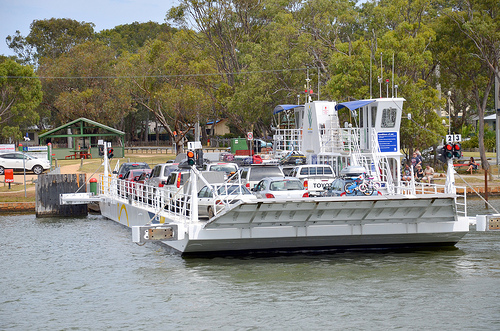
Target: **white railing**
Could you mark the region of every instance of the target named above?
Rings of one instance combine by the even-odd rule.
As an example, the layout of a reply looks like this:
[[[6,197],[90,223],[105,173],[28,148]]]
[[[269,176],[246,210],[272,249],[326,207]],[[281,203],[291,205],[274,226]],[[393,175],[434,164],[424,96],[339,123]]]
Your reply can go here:
[[[302,151],[302,129],[276,129],[274,133],[273,150],[274,154],[281,151],[281,152]]]
[[[193,219],[192,215],[198,215],[192,209],[191,198],[191,178],[182,186],[178,187],[157,187],[145,184],[118,179],[113,176],[105,177],[101,174],[101,185],[99,185],[99,193],[115,199],[127,200],[130,204],[134,204],[143,208],[150,209],[157,215],[171,218],[175,217],[179,221],[185,222],[185,223],[198,221],[198,219]],[[230,194],[219,195],[216,189],[213,190],[214,197],[212,206],[215,215],[230,207],[234,200],[239,200],[238,190]],[[226,188],[224,191],[228,192],[227,187],[233,185],[241,185],[241,179],[236,177],[239,173],[231,178],[231,183],[225,182]],[[191,173],[202,179],[202,175],[197,171]],[[205,181],[205,186],[210,184]],[[216,188],[221,187],[219,183]]]
[[[446,191],[446,185],[411,181],[407,182],[402,182],[400,186],[395,186],[395,190],[401,194],[406,195],[414,195],[439,194],[444,194]],[[463,216],[467,216],[466,197],[467,199],[466,191],[466,187],[456,186],[456,193],[455,197],[456,211],[458,215]]]
[[[150,209],[157,215],[169,217],[175,217],[185,222],[191,222],[191,195],[183,193],[183,187],[175,191],[160,187],[155,187],[145,184],[118,179],[115,177],[106,177],[101,174],[101,185],[99,185],[99,193],[114,199],[128,200],[129,204],[135,204],[144,208]]]

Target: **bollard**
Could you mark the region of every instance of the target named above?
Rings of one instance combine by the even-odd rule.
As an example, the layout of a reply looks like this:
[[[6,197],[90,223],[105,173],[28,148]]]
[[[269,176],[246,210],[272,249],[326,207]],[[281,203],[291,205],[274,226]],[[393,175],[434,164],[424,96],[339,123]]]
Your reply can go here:
[[[91,178],[89,182],[90,182],[90,191],[93,195],[97,195],[97,179],[95,178]]]

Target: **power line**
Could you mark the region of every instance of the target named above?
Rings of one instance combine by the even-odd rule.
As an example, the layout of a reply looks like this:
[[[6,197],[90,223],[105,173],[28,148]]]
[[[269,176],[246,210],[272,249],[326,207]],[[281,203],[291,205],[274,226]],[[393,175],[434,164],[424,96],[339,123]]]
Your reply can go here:
[[[293,68],[289,69],[265,70],[258,71],[254,71],[236,72],[226,73],[198,74],[190,74],[168,75],[151,75],[129,76],[52,76],[54,77],[48,76],[0,76],[0,78],[15,79],[126,79],[149,78],[168,78],[191,77],[218,76],[225,75],[242,75],[260,73],[271,73],[289,71],[301,71],[309,69],[307,68]]]

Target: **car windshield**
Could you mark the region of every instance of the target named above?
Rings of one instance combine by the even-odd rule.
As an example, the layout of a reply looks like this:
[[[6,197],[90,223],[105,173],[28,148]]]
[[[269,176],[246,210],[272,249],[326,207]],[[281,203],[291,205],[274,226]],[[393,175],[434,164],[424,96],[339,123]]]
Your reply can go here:
[[[145,168],[143,169],[147,169],[151,168],[145,163],[139,163],[135,164],[125,165],[122,170],[121,173],[125,173],[130,170],[133,169],[140,169]]]
[[[273,191],[297,190],[303,190],[303,186],[301,182],[296,180],[281,180],[279,181],[275,181],[271,182],[270,186],[270,190]]]
[[[210,170],[213,171],[219,171],[224,172],[228,174],[233,173],[231,172],[236,172],[237,170],[236,166],[232,165],[211,165]]]
[[[249,180],[256,181],[254,180],[259,180],[265,177],[274,177],[283,176],[283,174],[280,168],[278,167],[253,167],[250,172],[250,176]]]

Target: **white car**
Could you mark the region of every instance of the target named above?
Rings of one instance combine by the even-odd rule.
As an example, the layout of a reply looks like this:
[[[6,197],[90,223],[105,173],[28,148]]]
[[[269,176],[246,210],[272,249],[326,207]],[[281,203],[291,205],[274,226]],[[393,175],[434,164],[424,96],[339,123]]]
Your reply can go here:
[[[264,199],[300,199],[304,198],[309,197],[308,191],[304,189],[302,182],[298,178],[292,177],[269,177],[261,180],[256,186],[253,191],[257,198]]]
[[[238,203],[239,201],[248,202],[258,199],[243,185],[237,184],[215,184],[211,186],[218,193],[218,198],[208,186],[204,186],[198,193],[198,211],[199,217],[207,217],[211,218],[215,215],[214,210],[218,212],[227,205]]]
[[[50,164],[49,160],[45,159],[38,158],[19,152],[12,152],[0,154],[0,175],[4,175],[5,169],[23,170],[23,162],[25,170],[30,170],[34,173],[38,175],[42,173],[46,170],[50,169]]]

